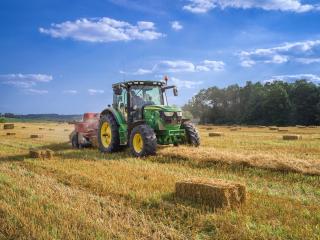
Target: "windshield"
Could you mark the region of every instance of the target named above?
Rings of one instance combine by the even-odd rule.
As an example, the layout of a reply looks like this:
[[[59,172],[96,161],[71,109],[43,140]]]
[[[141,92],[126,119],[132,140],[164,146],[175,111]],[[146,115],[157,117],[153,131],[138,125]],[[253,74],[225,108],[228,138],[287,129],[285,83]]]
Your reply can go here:
[[[160,86],[132,86],[130,89],[131,96],[130,103],[131,103],[131,107],[141,108],[142,106],[149,105],[164,105],[163,93]]]

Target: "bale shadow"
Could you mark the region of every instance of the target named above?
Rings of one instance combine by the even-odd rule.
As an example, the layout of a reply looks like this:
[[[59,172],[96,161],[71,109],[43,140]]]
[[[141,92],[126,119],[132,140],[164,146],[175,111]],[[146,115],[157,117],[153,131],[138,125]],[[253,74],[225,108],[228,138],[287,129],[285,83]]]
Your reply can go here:
[[[11,162],[19,162],[24,161],[25,158],[28,158],[28,154],[20,154],[22,155],[6,156],[0,157],[0,163]]]

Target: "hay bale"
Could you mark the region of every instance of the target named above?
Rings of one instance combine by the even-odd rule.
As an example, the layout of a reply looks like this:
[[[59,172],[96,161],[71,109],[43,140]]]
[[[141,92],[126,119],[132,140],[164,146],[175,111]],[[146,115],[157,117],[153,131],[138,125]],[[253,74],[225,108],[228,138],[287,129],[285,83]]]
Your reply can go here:
[[[52,159],[54,155],[54,151],[50,150],[51,149],[46,149],[45,152],[45,157],[49,159]]]
[[[65,132],[70,130],[68,130],[68,129],[64,129]]]
[[[230,128],[230,131],[237,131],[242,129],[239,127],[235,128]]]
[[[33,158],[42,158],[42,151],[40,150],[34,149],[30,149],[29,152],[30,157]]]
[[[24,126],[21,127],[22,129],[26,129],[26,127]]]
[[[288,132],[288,129],[278,129],[278,132]]]
[[[207,127],[206,130],[213,130],[213,128],[211,127]]]
[[[54,131],[55,129],[50,128],[49,131]]]
[[[302,136],[298,135],[283,135],[283,140],[301,140],[302,138]]]
[[[39,126],[39,130],[44,130],[44,128],[40,127]]]
[[[9,136],[15,136],[16,134],[17,133],[7,132],[6,135]]]
[[[225,135],[221,132],[212,132],[207,135],[210,137],[215,137],[221,136]]]
[[[296,125],[297,128],[306,128],[306,126],[300,125]]]
[[[276,131],[280,129],[277,127],[269,127],[269,130]]]
[[[33,134],[29,136],[31,137],[29,138],[34,138],[32,139],[37,138],[41,138],[42,136],[37,134]]]
[[[7,123],[3,125],[3,129],[14,129],[14,124],[11,124]]]
[[[267,127],[265,126],[257,126],[257,128],[261,128],[262,129]]]
[[[189,179],[177,182],[175,186],[176,194],[177,197],[183,199],[197,202],[198,203],[207,205],[213,208],[232,208],[237,207],[244,203],[246,199],[246,189],[245,185],[239,183],[229,182],[223,180],[213,179],[203,179],[198,178],[194,179]]]
[[[54,152],[52,150],[48,149],[40,150],[42,149],[30,149],[29,152],[30,157],[33,158],[48,159],[52,159],[54,155]]]

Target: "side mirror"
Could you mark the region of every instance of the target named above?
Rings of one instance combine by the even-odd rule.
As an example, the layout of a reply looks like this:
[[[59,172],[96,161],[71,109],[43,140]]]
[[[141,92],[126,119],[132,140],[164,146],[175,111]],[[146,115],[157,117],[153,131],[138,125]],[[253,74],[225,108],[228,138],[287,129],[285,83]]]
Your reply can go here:
[[[113,91],[115,95],[121,95],[122,93],[122,88],[118,87],[119,88],[113,88]]]
[[[174,86],[173,91],[174,96],[178,96],[178,90],[176,86],[175,88]]]

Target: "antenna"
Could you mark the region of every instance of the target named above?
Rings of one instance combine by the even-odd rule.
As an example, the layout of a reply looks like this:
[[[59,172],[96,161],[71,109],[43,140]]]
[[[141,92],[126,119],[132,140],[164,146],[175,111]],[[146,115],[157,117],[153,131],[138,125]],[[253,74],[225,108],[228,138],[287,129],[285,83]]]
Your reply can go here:
[[[169,79],[167,75],[165,75],[164,78],[164,80],[167,86],[167,83]]]

